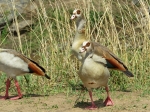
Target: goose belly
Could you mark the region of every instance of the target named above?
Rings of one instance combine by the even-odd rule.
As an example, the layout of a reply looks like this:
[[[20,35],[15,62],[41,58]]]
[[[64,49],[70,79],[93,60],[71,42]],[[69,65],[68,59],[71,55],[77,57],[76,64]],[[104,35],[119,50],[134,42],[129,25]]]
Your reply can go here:
[[[7,65],[0,63],[0,71],[4,72],[4,74],[5,72],[7,76],[11,77],[15,77],[19,75],[21,75],[25,73],[28,73],[29,71],[30,70],[26,70],[26,71],[19,68],[11,67]]]
[[[84,84],[85,87],[90,88],[97,88],[102,86],[106,86],[108,82],[108,79],[110,75],[109,70],[108,72],[107,66],[106,68],[103,64],[95,62],[92,58],[86,58],[81,67],[79,71],[79,76]]]

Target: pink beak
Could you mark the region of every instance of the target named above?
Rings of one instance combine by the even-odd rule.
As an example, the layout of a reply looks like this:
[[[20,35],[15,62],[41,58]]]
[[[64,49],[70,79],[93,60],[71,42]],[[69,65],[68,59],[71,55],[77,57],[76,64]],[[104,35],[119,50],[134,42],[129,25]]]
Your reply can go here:
[[[82,53],[86,51],[86,48],[85,50],[82,46],[82,48],[80,48],[80,52],[78,53]]]

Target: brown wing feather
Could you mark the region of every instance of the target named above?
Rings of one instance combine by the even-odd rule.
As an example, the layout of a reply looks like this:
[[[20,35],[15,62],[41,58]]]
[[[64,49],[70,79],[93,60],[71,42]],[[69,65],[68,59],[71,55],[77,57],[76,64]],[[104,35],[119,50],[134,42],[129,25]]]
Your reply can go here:
[[[39,64],[32,60],[28,58],[26,59],[30,60],[30,64],[29,62],[28,66],[31,71],[31,72],[36,73],[36,75],[40,76],[44,76],[48,79],[50,79],[50,77],[44,72],[46,72],[44,68],[39,65]]]
[[[115,55],[114,53],[113,53],[107,48],[95,42],[92,42],[92,46],[93,50],[94,53],[105,58],[107,62],[107,65],[105,65],[109,68],[119,70],[126,74],[128,77],[134,77],[134,75],[129,71],[128,70],[128,69],[122,61],[116,56]]]
[[[32,62],[31,61],[28,65],[29,68],[32,73],[36,73],[36,75],[43,76],[45,76],[45,74],[37,65]]]
[[[114,67],[111,68],[123,71],[129,70],[127,68],[119,58],[107,48],[106,47],[99,44],[95,42],[92,42],[94,51],[94,53],[103,57]]]

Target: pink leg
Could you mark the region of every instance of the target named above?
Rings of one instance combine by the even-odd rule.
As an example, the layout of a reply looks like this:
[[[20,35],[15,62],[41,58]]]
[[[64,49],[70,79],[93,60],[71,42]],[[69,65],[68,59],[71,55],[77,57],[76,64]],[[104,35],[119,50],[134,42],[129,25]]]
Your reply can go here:
[[[109,94],[109,90],[108,86],[106,87],[105,88],[105,89],[107,93],[107,97],[105,101],[104,102],[105,106],[113,106],[113,103],[111,99]]]
[[[10,87],[11,81],[8,79],[7,78],[6,85],[6,91],[5,96],[1,97],[0,99],[9,99],[9,97],[8,92]]]
[[[15,85],[17,89],[18,93],[18,96],[11,98],[11,100],[14,100],[21,99],[23,95],[21,93],[20,87],[18,82],[19,81],[15,80]]]
[[[93,100],[92,95],[92,91],[90,89],[89,93],[92,105],[86,108],[92,110],[97,109],[97,108]]]

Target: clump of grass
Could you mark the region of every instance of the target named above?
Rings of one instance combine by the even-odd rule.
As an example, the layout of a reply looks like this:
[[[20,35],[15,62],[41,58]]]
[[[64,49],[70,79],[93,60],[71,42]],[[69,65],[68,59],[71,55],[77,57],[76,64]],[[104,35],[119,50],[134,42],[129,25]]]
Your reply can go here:
[[[70,49],[75,33],[75,28],[74,23],[70,22],[70,16],[74,8],[78,8],[81,4],[76,3],[76,7],[69,6],[69,2],[57,1],[47,1],[43,1],[39,2],[39,7],[36,9],[37,13],[37,18],[34,18],[35,24],[27,34],[22,38],[6,40],[12,42],[12,48],[22,52],[29,57],[30,57],[42,65],[47,70],[47,74],[51,77],[50,81],[46,79],[41,77],[37,77],[33,75],[29,75],[29,83],[29,88],[26,88],[27,85],[23,77],[19,79],[21,84],[25,92],[35,92],[43,94],[57,93],[62,92],[72,92],[72,89],[67,89],[73,86],[77,86],[81,83],[77,73],[79,68],[80,64],[76,59],[71,59]],[[112,50],[128,67],[130,71],[134,74],[134,78],[131,79],[126,77],[123,73],[116,71],[111,72],[111,77],[109,83],[113,91],[117,89],[122,90],[132,89],[136,90],[143,90],[148,85],[150,81],[149,72],[149,63],[148,61],[150,56],[149,45],[149,30],[144,27],[135,28],[137,24],[143,24],[139,22],[141,18],[138,15],[137,10],[140,7],[132,7],[131,4],[123,1],[117,1],[111,0],[110,2],[104,1],[98,1],[87,3],[83,2],[83,7],[80,9],[83,9],[85,16],[87,20],[87,33],[91,39],[91,40],[96,41]],[[21,43],[22,49],[15,46]],[[98,3],[102,7],[100,8],[97,7]],[[23,20],[26,18],[22,16]],[[144,1],[142,4],[146,4]],[[2,47],[4,42],[2,42]],[[75,85],[70,85],[70,83]],[[3,77],[0,79],[3,80]]]

